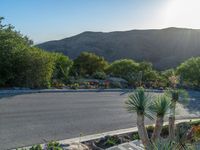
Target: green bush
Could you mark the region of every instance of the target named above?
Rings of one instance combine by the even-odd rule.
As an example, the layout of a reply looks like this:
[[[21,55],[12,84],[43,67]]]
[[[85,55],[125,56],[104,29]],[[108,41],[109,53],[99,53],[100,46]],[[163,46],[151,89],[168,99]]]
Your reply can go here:
[[[136,81],[135,77],[137,73],[139,68],[139,64],[134,61],[135,60],[127,59],[120,59],[122,60],[117,60],[111,63],[107,69],[106,68],[106,72],[110,75],[115,77],[119,77],[125,79],[130,82],[134,82]]]
[[[32,146],[29,150],[42,150],[42,146],[40,145],[34,145],[36,146]]]
[[[133,133],[132,136],[131,140],[136,140],[140,139],[139,136],[140,135],[136,132],[137,133]]]
[[[25,36],[24,36],[14,29],[14,27],[10,25],[2,25],[2,18],[0,18],[0,61],[0,86],[3,87],[12,87],[16,86],[20,87],[41,88],[45,87],[46,88],[50,87],[54,68],[55,66],[55,58],[52,54],[52,53],[47,52],[33,46],[31,40],[30,40]]]
[[[111,146],[113,146],[121,143],[119,138],[116,136],[109,136],[105,144],[106,145],[110,147]]]
[[[70,87],[72,89],[78,89],[79,88],[79,84],[77,83],[73,83],[75,84],[71,84]]]
[[[73,63],[72,60],[71,60],[66,56],[62,54],[58,53],[53,53],[53,55],[55,58],[55,65],[53,73],[53,77],[51,77],[55,80],[58,80],[62,82],[63,83],[67,83],[68,79],[69,72],[71,68]]]
[[[102,80],[106,79],[106,74],[103,72],[95,72],[92,76],[93,78],[98,79],[102,79]]]
[[[52,141],[50,142],[45,146],[47,150],[63,150],[63,149],[59,143],[55,141]]]
[[[103,57],[99,56],[95,55],[97,54],[86,52],[82,52],[74,61],[73,66],[71,70],[71,74],[74,76],[78,75],[79,76],[84,76],[82,77],[91,76],[96,72],[104,72],[105,68],[107,67],[108,63]]]
[[[200,72],[200,57],[195,57],[191,58],[182,63],[177,68],[177,75],[178,73],[181,77],[182,81],[186,84],[190,86],[199,87],[200,85],[200,80],[199,76]]]
[[[121,83],[117,81],[114,81],[110,83],[110,87],[113,88],[122,88],[122,87]]]
[[[192,121],[188,123],[192,126],[194,125],[195,126],[200,125],[200,120],[195,120],[197,121]]]

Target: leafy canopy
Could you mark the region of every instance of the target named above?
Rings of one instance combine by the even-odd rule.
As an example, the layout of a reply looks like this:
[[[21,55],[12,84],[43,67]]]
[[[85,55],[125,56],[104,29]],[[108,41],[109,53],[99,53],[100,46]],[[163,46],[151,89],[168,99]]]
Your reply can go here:
[[[181,77],[181,78],[186,84],[193,85],[197,87],[199,87],[200,85],[200,57],[194,57],[184,62],[179,66],[177,68],[177,72]]]
[[[104,72],[105,68],[107,67],[108,63],[103,57],[95,55],[95,54],[87,52],[83,52],[74,60],[73,69],[73,74],[76,74],[80,76],[87,76],[87,75],[91,76],[96,72]]]
[[[22,87],[38,88],[51,87],[51,81],[53,76],[53,72],[55,73],[57,78],[62,78],[61,71],[62,70],[66,76],[69,69],[70,63],[67,57],[60,54],[54,54],[47,52],[43,51],[43,50],[36,47],[32,46],[33,42],[19,32],[15,30],[13,26],[9,25],[4,25],[2,22],[4,18],[0,17],[0,74],[0,87],[11,87],[15,86]]]

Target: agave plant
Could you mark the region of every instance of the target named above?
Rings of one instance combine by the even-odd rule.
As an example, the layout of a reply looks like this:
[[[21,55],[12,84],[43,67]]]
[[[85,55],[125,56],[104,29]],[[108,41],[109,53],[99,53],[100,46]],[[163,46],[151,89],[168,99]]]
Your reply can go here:
[[[160,136],[161,131],[163,126],[164,118],[164,117],[168,111],[170,106],[170,101],[169,97],[168,97],[165,95],[160,95],[162,96],[158,96],[156,100],[154,101],[152,107],[151,105],[151,109],[155,114],[157,118],[156,117],[156,122],[154,130],[152,136],[152,141],[157,141]]]
[[[197,148],[194,144],[186,143],[184,145],[184,147],[182,144],[181,146],[179,142],[175,140],[173,141],[166,139],[160,139],[156,141],[157,142],[152,143],[152,150],[199,150],[198,147]]]
[[[138,88],[140,89],[136,89],[136,91],[132,94],[130,95],[128,100],[125,102],[126,106],[126,109],[131,113],[137,113],[137,125],[139,136],[142,141],[143,145],[148,149],[151,145],[151,143],[148,137],[147,131],[144,124],[144,118],[147,117],[153,120],[152,115],[150,108],[153,97],[148,93],[145,92],[143,88]]]
[[[174,142],[172,142],[168,140],[162,139],[160,139],[158,140],[154,142],[153,142],[152,146],[153,145],[152,147],[154,147],[151,149],[156,150],[176,150],[177,144]]]

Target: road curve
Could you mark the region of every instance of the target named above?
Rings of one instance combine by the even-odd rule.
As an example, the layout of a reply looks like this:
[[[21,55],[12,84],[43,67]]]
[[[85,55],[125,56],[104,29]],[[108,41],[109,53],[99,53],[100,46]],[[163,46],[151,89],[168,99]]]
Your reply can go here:
[[[136,126],[136,116],[133,114],[128,114],[124,108],[124,102],[127,98],[128,93],[116,92],[97,92],[69,93],[71,92],[63,93],[43,93],[25,94],[6,97],[0,99],[0,150],[8,149],[30,145],[38,143],[44,143],[44,141],[55,140],[59,140],[76,137],[80,135],[80,134],[85,135],[93,134],[119,129],[128,128]],[[179,118],[184,118],[191,117],[184,113],[179,116]],[[147,120],[148,124],[150,122]]]

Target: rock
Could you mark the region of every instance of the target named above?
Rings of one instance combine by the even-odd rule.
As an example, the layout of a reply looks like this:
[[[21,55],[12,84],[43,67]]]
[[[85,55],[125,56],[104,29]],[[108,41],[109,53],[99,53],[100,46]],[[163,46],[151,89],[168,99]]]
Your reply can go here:
[[[81,143],[72,143],[67,147],[63,149],[68,150],[89,150],[89,148],[85,145]]]

